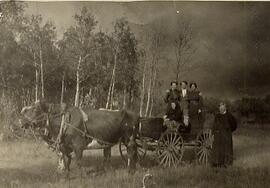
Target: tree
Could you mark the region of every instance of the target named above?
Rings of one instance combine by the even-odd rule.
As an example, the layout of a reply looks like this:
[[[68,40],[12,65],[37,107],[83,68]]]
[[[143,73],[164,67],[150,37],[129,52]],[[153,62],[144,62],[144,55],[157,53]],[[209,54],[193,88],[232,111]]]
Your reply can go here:
[[[119,42],[117,41],[113,41],[113,38],[111,38],[110,43],[111,43],[111,47],[113,52],[113,58],[114,56],[113,60],[114,60],[111,78],[110,81],[109,89],[108,92],[106,106],[105,108],[108,109],[112,109],[113,103],[114,90],[116,78],[114,77],[116,77],[116,73],[117,59],[119,51]]]
[[[186,69],[186,71],[190,70],[191,67],[189,63],[190,63],[190,58],[194,51],[193,52],[191,40],[192,40],[192,34],[191,27],[189,22],[185,21],[182,22],[178,21],[177,24],[178,28],[174,41],[174,48],[176,60],[176,70],[175,68],[176,78],[175,78],[179,83],[181,72],[183,73]]]
[[[20,102],[20,98],[21,94],[18,89],[21,85],[26,83],[21,82],[21,75],[19,74],[21,65],[22,64],[21,51],[19,50],[17,41],[23,25],[24,21],[24,11],[25,3],[19,3],[12,1],[8,2],[0,2],[0,11],[1,15],[0,20],[0,73],[1,77],[0,82],[0,88],[3,94],[7,96],[15,102]]]
[[[20,36],[19,42],[20,46],[24,53],[27,57],[27,61],[33,62],[33,66],[35,67],[35,99],[38,100],[39,96],[39,83],[41,86],[41,91],[40,93],[42,98],[45,98],[45,81],[44,75],[45,71],[44,69],[45,63],[54,62],[55,56],[54,52],[56,36],[55,26],[49,22],[42,24],[42,19],[41,15],[32,15],[26,18],[26,22],[23,30]],[[39,82],[40,79],[40,84]]]
[[[152,112],[155,101],[155,97],[154,92],[157,82],[158,75],[158,71],[159,63],[163,55],[162,54],[162,45],[164,42],[165,35],[163,34],[164,30],[163,26],[159,23],[152,23],[152,24],[149,28],[144,31],[144,45],[143,45],[146,51],[146,59],[147,63],[146,66],[146,70],[144,73],[146,80],[148,80],[146,99],[146,104],[144,116],[148,117],[152,115]],[[147,77],[145,76],[148,75]]]
[[[111,109],[114,101],[114,93],[116,88],[118,92],[118,96],[122,96],[122,108],[130,108],[136,91],[137,89],[138,83],[136,79],[136,75],[138,68],[138,62],[137,41],[135,37],[130,28],[128,21],[124,18],[121,18],[115,21],[113,34],[112,35],[111,45],[113,50],[114,62],[109,90],[107,100],[106,108],[110,107]]]
[[[139,111],[140,117],[143,117],[143,108],[145,93],[145,85],[146,75],[146,71],[147,65],[145,57],[146,55],[144,50],[141,50],[140,56],[139,56],[143,67],[142,74],[142,82],[141,87],[140,102],[140,106]]]
[[[93,35],[94,37],[93,31],[97,24],[97,22],[91,12],[89,12],[87,8],[83,6],[80,13],[74,15],[75,22],[75,26],[71,26],[64,34],[63,40],[60,43],[60,47],[61,47],[67,61],[71,66],[75,60],[75,67],[73,65],[73,69],[75,68],[76,76],[76,85],[75,100],[74,105],[79,107],[80,101],[80,84],[82,81],[83,75],[82,66],[87,60],[93,52]]]

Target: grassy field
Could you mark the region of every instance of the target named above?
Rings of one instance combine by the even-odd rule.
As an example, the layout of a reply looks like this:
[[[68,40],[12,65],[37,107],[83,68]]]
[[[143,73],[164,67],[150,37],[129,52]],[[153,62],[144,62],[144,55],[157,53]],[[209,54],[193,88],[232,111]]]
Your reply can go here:
[[[241,188],[266,187],[270,187],[270,130],[266,131],[254,129],[237,129],[234,135],[234,143],[235,161],[232,167],[225,169],[215,169],[208,167],[199,166],[194,163],[189,163],[182,165],[177,168],[164,169],[156,166],[151,159],[152,155],[147,159],[134,175],[129,175],[125,169],[118,152],[118,147],[113,148],[112,164],[112,168],[105,171],[99,170],[102,163],[102,150],[85,151],[84,164],[89,173],[85,176],[81,177],[76,171],[72,171],[69,179],[65,179],[56,172],[57,161],[56,154],[52,153],[43,143],[36,143],[29,141],[24,141],[4,142],[0,143],[0,187],[23,187],[38,188],[47,187],[51,188],[82,187],[88,188],[97,187],[95,188],[110,187],[137,188],[142,187],[142,178],[148,172],[153,176],[151,181],[152,187],[157,187],[161,188],[168,187],[194,187],[198,188],[219,187],[232,187]]]

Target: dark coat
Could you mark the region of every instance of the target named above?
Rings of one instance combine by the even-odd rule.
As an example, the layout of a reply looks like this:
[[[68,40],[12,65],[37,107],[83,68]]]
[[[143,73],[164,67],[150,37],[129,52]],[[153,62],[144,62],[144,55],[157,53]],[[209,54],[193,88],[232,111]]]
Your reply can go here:
[[[226,112],[225,114],[216,114],[214,122],[213,130],[214,138],[212,154],[211,161],[212,165],[217,166],[223,166],[232,165],[233,161],[233,149],[232,132],[236,130],[237,126],[237,122],[235,118],[230,112]]]
[[[178,89],[173,90],[171,89],[170,89],[166,91],[166,95],[164,99],[165,103],[167,103],[166,114],[168,114],[171,108],[171,103],[174,102],[178,105],[179,105],[180,97],[180,93]]]
[[[198,131],[202,129],[203,127],[203,125],[204,119],[202,110],[203,106],[203,101],[202,97],[200,93],[201,92],[196,90],[194,91],[190,91],[188,95],[189,109],[189,116],[191,125],[191,129],[193,130],[197,129]],[[201,112],[199,114],[199,110],[200,108]]]
[[[194,91],[190,91],[188,95],[189,107],[189,112],[190,116],[194,116],[198,115],[198,110],[201,109],[202,111],[203,105],[203,101],[202,97],[200,93],[201,92],[196,90]]]
[[[182,120],[182,113],[179,105],[177,104],[175,109],[173,109],[170,107],[166,113],[168,119],[173,120],[179,122],[183,121]]]
[[[167,90],[166,95],[164,99],[165,103],[171,104],[169,103],[173,102],[177,102],[177,104],[180,100],[180,93],[178,89],[173,90],[171,89],[169,90]]]

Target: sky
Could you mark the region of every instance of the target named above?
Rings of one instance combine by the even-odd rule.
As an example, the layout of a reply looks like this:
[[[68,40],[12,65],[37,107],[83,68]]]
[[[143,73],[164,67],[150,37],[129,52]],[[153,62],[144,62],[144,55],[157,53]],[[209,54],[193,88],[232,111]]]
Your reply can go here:
[[[176,22],[180,19],[186,19],[190,21],[193,35],[192,43],[195,50],[190,61],[195,67],[192,71],[182,76],[182,79],[197,82],[201,91],[207,95],[211,96],[213,95],[224,98],[231,98],[240,97],[246,94],[257,96],[262,96],[269,92],[270,86],[269,82],[270,76],[269,50],[270,46],[270,3],[266,2],[247,3],[243,2],[178,2],[173,1],[169,2],[62,2],[28,2],[27,14],[41,14],[45,20],[51,20],[56,26],[59,40],[61,38],[65,30],[74,23],[72,16],[84,6],[88,7],[94,14],[99,23],[98,27],[104,31],[110,31],[112,28],[112,24],[117,18],[126,17],[132,25],[139,25],[146,28],[149,23],[160,21],[164,26],[167,38],[173,40],[173,36],[177,31]],[[162,86],[162,90],[167,87],[170,80],[174,78],[173,71],[175,60],[171,44],[167,44],[164,48],[167,58],[166,62],[161,62],[161,69],[165,69],[169,72],[165,74],[160,74],[160,78],[165,81]]]

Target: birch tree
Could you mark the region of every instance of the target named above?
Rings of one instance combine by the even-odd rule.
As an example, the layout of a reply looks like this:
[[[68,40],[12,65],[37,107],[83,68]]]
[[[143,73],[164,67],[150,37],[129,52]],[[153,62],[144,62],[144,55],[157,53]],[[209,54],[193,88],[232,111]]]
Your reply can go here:
[[[108,92],[106,105],[106,109],[112,109],[113,104],[113,100],[115,84],[116,78],[115,79],[116,75],[117,59],[119,48],[119,42],[116,40],[112,40],[111,43],[111,45],[113,53],[114,60],[111,79],[110,78],[110,83]]]
[[[20,36],[20,42],[19,42],[24,54],[28,54],[28,60],[33,62],[35,69],[35,99],[36,101],[39,97],[40,92],[41,97],[45,98],[45,65],[44,59],[50,60],[53,59],[52,50],[54,47],[56,36],[55,26],[49,22],[42,24],[42,19],[41,15],[31,15],[30,17],[26,17],[25,27],[24,27],[23,31]],[[39,85],[40,85],[41,91],[39,92]]]
[[[138,70],[138,61],[137,54],[138,56],[137,47],[137,41],[129,26],[128,22],[125,18],[121,18],[116,20],[114,24],[114,29],[111,35],[110,40],[111,47],[113,56],[113,65],[111,70],[111,74],[109,87],[107,97],[106,108],[112,109],[114,103],[120,103],[120,99],[122,98],[122,108],[127,108],[131,107],[135,91],[138,84],[136,80],[136,74]]]
[[[115,21],[113,34],[112,35],[114,46],[114,61],[116,64],[114,73],[115,73],[113,80],[112,78],[113,83],[112,94],[114,94],[116,88],[118,92],[118,101],[114,101],[119,103],[120,98],[122,98],[122,108],[131,108],[134,101],[134,96],[138,88],[138,82],[136,76],[138,72],[138,54],[137,47],[138,43],[136,38],[134,34],[131,30],[128,22],[125,18],[121,18]],[[111,105],[114,102],[112,101]]]
[[[146,41],[150,41],[148,46],[147,49],[149,65],[148,72],[149,76],[148,80],[146,104],[145,112],[144,116],[149,117],[147,116],[151,116],[153,107],[155,101],[154,96],[154,92],[153,94],[156,85],[158,69],[158,64],[160,60],[161,56],[162,42],[163,37],[164,39],[164,33],[163,35],[162,30],[163,29],[154,27],[149,31],[148,32]]]
[[[142,72],[142,82],[141,87],[140,102],[140,106],[139,113],[141,118],[143,115],[143,107],[145,95],[145,89],[146,73],[147,63],[145,62],[147,62],[145,57],[146,55],[145,56],[145,52],[143,49],[140,54],[140,62],[141,62],[143,67]]]
[[[86,63],[87,59],[92,55],[94,46],[93,43],[93,38],[94,34],[93,31],[98,23],[92,13],[88,11],[87,7],[83,7],[79,14],[75,14],[74,18],[75,20],[75,26],[70,26],[64,34],[63,40],[59,43],[66,57],[67,63],[69,63],[71,67],[75,70],[76,84],[76,88],[74,104],[75,106],[79,106],[80,102],[80,92],[81,90],[80,85],[84,76],[81,75],[83,74],[82,67],[84,63]]]

